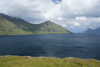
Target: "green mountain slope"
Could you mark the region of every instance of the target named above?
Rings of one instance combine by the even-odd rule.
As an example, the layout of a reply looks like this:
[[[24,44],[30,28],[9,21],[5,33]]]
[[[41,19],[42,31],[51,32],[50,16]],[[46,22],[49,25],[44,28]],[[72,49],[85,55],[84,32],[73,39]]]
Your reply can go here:
[[[39,24],[31,24],[28,22],[18,18],[11,17],[7,15],[3,14],[0,13],[0,35],[21,35],[36,34],[67,34],[71,33],[71,32],[60,26],[50,21],[47,21],[43,23]]]
[[[71,32],[60,26],[50,21],[47,21],[38,25],[40,28],[36,31],[38,34],[42,34],[40,33],[45,34],[58,34],[71,33]]]

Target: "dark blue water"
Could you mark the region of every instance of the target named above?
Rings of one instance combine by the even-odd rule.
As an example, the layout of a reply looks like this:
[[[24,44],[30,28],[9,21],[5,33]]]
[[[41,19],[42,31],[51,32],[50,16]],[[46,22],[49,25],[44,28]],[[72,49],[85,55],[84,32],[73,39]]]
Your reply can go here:
[[[62,35],[31,35],[15,36],[0,36],[0,55],[12,55],[27,56],[32,56],[36,57],[41,56],[58,57],[62,58],[67,57],[75,57],[89,59],[93,58],[94,59],[99,59],[100,61],[100,34],[66,34]]]

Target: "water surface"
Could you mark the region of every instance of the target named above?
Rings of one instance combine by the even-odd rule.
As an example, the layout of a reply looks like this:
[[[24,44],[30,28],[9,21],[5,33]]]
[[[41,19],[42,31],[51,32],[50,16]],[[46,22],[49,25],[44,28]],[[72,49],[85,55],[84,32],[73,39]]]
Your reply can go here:
[[[76,57],[80,58],[89,59],[93,58],[94,59],[99,59],[100,61],[100,34],[62,34],[58,35],[29,35],[13,36],[0,36],[0,55],[12,55],[27,56],[32,56],[36,57],[41,56],[54,57],[58,57],[62,58],[67,57]]]

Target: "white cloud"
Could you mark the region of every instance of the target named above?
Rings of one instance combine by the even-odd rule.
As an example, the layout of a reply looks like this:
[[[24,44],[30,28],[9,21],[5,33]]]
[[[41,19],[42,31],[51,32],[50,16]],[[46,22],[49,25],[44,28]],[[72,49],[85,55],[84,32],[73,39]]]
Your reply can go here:
[[[86,17],[76,17],[76,20],[86,20]]]
[[[66,27],[68,25],[64,24],[61,24],[62,27]]]
[[[80,26],[80,23],[78,22],[74,22],[74,26]]]
[[[64,19],[62,17],[58,17],[57,20],[60,21]]]
[[[90,27],[89,26],[90,29],[94,29],[96,28]]]

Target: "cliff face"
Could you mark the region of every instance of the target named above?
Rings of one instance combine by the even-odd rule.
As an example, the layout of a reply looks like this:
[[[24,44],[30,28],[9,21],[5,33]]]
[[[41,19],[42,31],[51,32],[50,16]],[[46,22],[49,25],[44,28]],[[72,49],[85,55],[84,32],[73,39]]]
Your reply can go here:
[[[50,21],[47,21],[40,24],[31,24],[28,22],[19,18],[12,17],[4,14],[0,14],[0,35],[20,35],[35,34],[67,34],[71,33],[71,32],[60,26]]]

